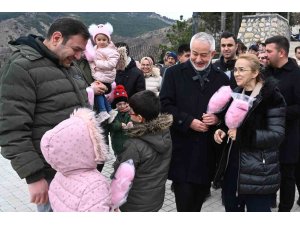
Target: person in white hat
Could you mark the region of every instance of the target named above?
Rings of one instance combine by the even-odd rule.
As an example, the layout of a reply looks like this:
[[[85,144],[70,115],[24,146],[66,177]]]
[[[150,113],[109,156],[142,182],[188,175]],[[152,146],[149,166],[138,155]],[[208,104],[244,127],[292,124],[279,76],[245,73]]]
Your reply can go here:
[[[111,84],[115,81],[117,64],[119,60],[120,55],[117,50],[114,44],[111,40],[111,35],[113,31],[113,26],[109,23],[96,25],[94,24],[90,25],[89,29],[92,39],[87,43],[85,54],[86,58],[89,62],[93,78],[97,81],[106,84],[106,86]],[[117,112],[112,109],[109,103],[104,95],[97,95],[95,103],[99,117],[101,123],[109,118],[109,122],[113,121],[114,117],[116,116]],[[96,44],[93,46],[92,40]]]

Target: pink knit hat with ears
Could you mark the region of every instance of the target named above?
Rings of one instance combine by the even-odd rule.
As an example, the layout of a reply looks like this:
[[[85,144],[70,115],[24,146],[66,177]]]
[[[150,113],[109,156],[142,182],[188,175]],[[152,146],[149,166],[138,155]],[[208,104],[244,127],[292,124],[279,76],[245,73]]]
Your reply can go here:
[[[97,25],[95,24],[91,24],[89,27],[89,32],[93,38],[93,41],[95,41],[95,37],[99,34],[103,34],[107,36],[109,40],[110,43],[111,39],[111,36],[110,36],[113,32],[113,28],[111,24],[107,22],[106,24],[101,24]]]

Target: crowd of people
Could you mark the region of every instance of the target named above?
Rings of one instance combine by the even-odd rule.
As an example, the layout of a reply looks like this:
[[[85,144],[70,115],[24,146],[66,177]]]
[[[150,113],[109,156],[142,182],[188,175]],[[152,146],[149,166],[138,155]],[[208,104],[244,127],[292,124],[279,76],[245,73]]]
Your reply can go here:
[[[113,43],[111,36],[113,29],[111,24],[93,24],[88,27],[78,20],[70,18],[59,18],[51,25],[45,38],[33,34],[10,41],[13,52],[6,64],[1,68],[0,81],[0,143],[2,156],[10,160],[13,168],[19,176],[27,182],[31,202],[37,204],[37,210],[43,212],[62,211],[154,212],[160,210],[164,201],[166,180],[171,180],[177,212],[200,212],[203,204],[209,195],[211,188],[222,189],[222,202],[227,212],[270,212],[272,207],[277,207],[276,192],[280,192],[278,212],[291,212],[295,199],[296,186],[300,192],[299,131],[300,125],[300,46],[295,48],[295,59],[289,57],[290,40],[280,35],[270,37],[263,43],[259,41],[247,48],[234,34],[226,31],[220,35],[220,57],[215,61],[216,45],[213,35],[203,32],[196,33],[188,43],[183,43],[176,51],[167,51],[159,64],[152,56],[146,56],[137,61],[130,55],[130,47],[124,42]],[[104,177],[101,172],[106,161],[110,160],[109,137],[115,158],[113,175]],[[121,181],[117,192],[113,184],[120,175],[128,182]],[[128,162],[133,170],[117,173]],[[116,204],[115,198],[122,200]]]

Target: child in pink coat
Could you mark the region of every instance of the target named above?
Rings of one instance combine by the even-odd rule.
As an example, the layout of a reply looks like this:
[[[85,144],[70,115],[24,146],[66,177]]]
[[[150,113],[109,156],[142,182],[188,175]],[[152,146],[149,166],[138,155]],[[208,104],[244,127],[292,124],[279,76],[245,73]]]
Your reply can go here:
[[[70,211],[111,211],[113,207],[111,197],[110,183],[96,168],[98,163],[102,163],[107,159],[108,147],[102,135],[102,131],[98,123],[95,118],[94,112],[88,109],[82,108],[74,111],[70,118],[63,121],[53,128],[45,133],[41,141],[41,149],[44,156],[47,161],[57,172],[50,185],[49,192],[49,199],[53,211],[61,211],[65,212]]]
[[[98,81],[107,85],[111,85],[115,81],[116,73],[116,69],[119,59],[120,55],[117,50],[117,49],[111,40],[111,35],[113,31],[113,26],[109,23],[97,25],[93,24],[89,27],[89,31],[93,39],[95,46],[93,46],[91,41],[88,42],[85,53],[86,57],[89,62],[93,78]],[[117,113],[116,111],[113,111],[109,103],[104,95],[96,96],[97,104],[99,115],[100,123],[108,119],[110,123],[113,120]]]

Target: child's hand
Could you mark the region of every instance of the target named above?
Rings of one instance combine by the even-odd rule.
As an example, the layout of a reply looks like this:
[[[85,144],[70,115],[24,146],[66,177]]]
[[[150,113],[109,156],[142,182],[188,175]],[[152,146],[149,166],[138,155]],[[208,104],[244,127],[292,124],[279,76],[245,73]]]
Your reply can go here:
[[[121,123],[121,125],[122,129],[126,129],[126,124],[125,123]]]
[[[99,81],[94,81],[91,85],[92,89],[93,88],[95,95],[100,95],[104,94],[107,90],[107,87]]]
[[[126,128],[127,129],[129,129],[133,127],[133,123],[131,121],[127,123]]]

